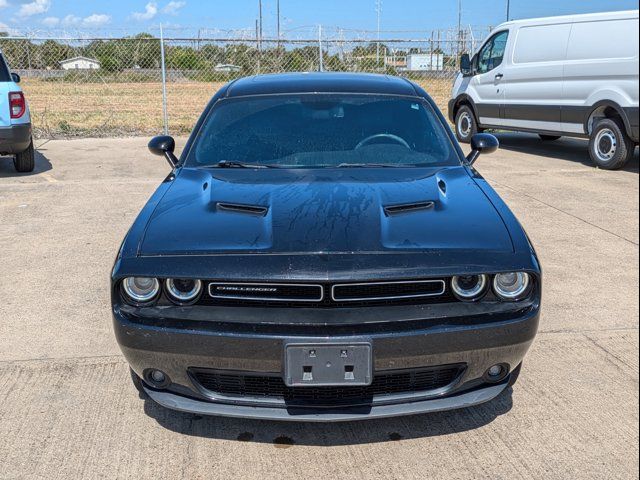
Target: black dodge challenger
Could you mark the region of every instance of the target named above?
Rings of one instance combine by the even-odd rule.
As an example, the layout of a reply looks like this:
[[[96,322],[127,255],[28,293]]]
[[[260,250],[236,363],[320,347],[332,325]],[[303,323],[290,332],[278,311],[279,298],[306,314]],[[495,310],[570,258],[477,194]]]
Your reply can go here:
[[[172,170],[137,217],[118,253],[111,279],[114,330],[137,389],[165,407],[202,414],[287,420],[339,421],[422,413],[471,406],[494,399],[515,382],[538,327],[541,297],[541,268],[526,233],[501,199],[472,166],[478,155],[496,150],[499,142],[491,135],[479,134],[472,140],[472,151],[466,159],[442,115],[424,90],[404,79],[376,75],[313,73],[258,76],[235,81],[222,88],[206,107],[179,159],[174,154],[175,142],[168,136],[153,138],[149,150],[168,159]]]

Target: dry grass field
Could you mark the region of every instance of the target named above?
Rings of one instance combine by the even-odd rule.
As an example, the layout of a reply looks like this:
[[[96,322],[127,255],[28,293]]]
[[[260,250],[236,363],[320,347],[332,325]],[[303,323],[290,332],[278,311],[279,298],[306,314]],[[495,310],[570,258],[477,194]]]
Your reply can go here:
[[[90,137],[152,135],[162,131],[162,88],[159,82],[136,83],[90,82],[47,81],[29,78],[24,80],[22,85],[29,101],[37,136],[41,138]],[[185,135],[190,132],[198,117],[209,100],[222,85],[221,83],[190,82],[168,83],[169,129],[173,135]],[[433,79],[420,82],[444,112],[450,93],[451,81],[447,79]]]

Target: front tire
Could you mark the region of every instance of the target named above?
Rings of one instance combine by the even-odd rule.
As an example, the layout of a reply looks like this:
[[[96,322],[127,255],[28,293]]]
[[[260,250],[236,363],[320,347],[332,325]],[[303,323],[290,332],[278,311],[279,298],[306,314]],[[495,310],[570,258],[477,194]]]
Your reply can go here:
[[[635,145],[633,141],[626,135],[624,127],[619,120],[609,118],[605,118],[596,123],[591,134],[589,144],[589,150],[590,156],[594,164],[600,168],[608,170],[614,170],[622,168],[633,157]]]
[[[35,153],[33,145],[33,140],[31,140],[28,148],[23,152],[16,154],[14,158],[14,166],[17,172],[22,173],[29,173],[34,171],[35,165]]]
[[[468,105],[463,105],[457,112],[455,120],[455,130],[456,136],[461,143],[470,143],[472,137],[480,131],[473,111]]]

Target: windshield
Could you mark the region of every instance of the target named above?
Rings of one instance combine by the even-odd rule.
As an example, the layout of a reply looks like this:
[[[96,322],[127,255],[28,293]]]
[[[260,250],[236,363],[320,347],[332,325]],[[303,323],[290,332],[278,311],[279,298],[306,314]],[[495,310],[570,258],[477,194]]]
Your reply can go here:
[[[377,166],[436,166],[461,165],[443,126],[429,104],[421,99],[409,97],[372,95],[335,95],[305,94],[301,95],[278,95],[247,97],[222,100],[212,109],[198,133],[187,160],[187,166],[252,166],[291,168],[311,168]]]

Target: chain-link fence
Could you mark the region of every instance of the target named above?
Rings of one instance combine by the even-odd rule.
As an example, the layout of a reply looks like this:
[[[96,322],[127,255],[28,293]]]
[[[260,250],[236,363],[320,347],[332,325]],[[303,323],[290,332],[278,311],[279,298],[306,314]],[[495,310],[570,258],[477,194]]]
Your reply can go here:
[[[36,135],[41,138],[98,136],[153,135],[165,129],[176,136],[189,133],[206,104],[221,85],[238,77],[266,73],[306,71],[372,72],[404,76],[421,84],[443,109],[448,99],[452,81],[457,72],[460,54],[475,49],[477,39],[463,32],[454,39],[439,34],[427,39],[391,39],[379,40],[368,38],[345,39],[343,34],[324,38],[320,29],[316,39],[176,38],[160,38],[145,34],[124,38],[0,38],[0,49],[14,72],[19,74],[31,108]],[[166,118],[162,111],[165,105],[167,110]]]

